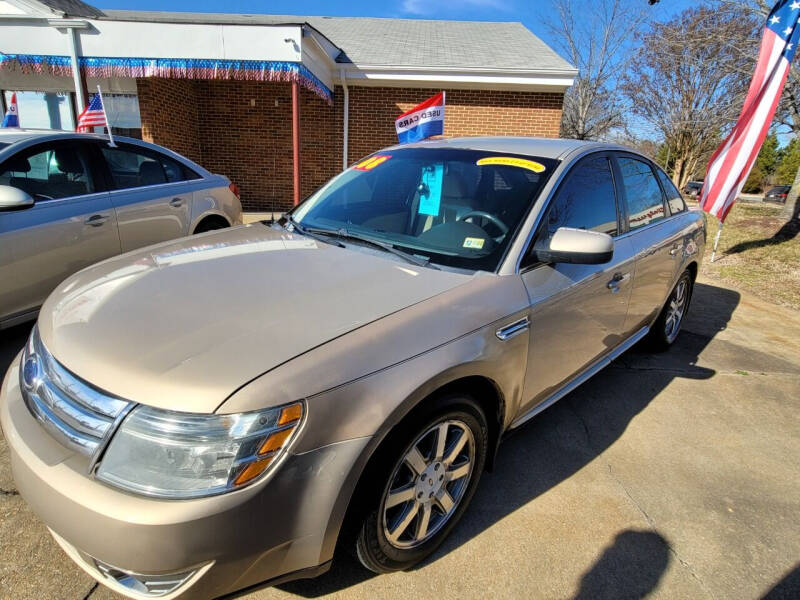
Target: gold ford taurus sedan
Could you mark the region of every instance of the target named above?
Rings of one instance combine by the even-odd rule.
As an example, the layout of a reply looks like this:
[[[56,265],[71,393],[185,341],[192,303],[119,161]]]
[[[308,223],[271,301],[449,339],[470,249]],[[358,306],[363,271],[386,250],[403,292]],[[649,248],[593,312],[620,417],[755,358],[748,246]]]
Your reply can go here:
[[[329,567],[336,546],[353,550],[365,567],[379,573],[406,568],[426,557],[442,542],[463,514],[504,433],[528,421],[643,338],[664,349],[677,339],[706,239],[703,214],[689,211],[669,178],[650,160],[622,147],[565,140],[476,138],[426,142],[381,150],[339,175],[284,218],[149,247],[84,269],[61,284],[46,301],[26,348],[11,366],[0,395],[0,416],[18,489],[65,551],[96,580],[132,598],[214,597],[256,584],[317,575]]]

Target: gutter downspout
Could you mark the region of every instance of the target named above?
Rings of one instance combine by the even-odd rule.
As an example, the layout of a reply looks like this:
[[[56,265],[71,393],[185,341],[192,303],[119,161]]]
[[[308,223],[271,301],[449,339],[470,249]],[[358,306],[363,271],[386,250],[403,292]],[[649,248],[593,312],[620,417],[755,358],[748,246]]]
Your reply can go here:
[[[349,121],[349,89],[346,82],[346,76],[344,68],[340,68],[340,77],[343,90],[343,144],[342,167],[343,171],[347,169],[349,163],[348,156]]]

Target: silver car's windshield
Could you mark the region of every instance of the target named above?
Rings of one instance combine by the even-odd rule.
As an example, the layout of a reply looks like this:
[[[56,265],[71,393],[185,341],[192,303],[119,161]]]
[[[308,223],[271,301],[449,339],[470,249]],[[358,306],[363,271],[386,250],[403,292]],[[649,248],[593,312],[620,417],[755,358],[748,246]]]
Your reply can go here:
[[[310,197],[293,212],[292,218],[304,227],[366,236],[426,258],[435,263],[461,268],[492,271],[497,268],[507,248],[557,162],[551,159],[469,150],[432,148],[428,149],[408,148],[376,153],[340,174]]]

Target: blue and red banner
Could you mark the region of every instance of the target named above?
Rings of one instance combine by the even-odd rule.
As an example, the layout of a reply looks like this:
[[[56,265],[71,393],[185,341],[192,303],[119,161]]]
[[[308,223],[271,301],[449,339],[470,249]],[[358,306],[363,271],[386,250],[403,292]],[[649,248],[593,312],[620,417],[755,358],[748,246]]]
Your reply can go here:
[[[426,100],[398,117],[395,122],[399,143],[409,143],[423,140],[432,136],[443,134],[445,110],[445,92],[440,93]]]
[[[8,108],[5,114],[4,118],[0,127],[5,128],[19,128],[19,117],[16,93],[12,93]]]

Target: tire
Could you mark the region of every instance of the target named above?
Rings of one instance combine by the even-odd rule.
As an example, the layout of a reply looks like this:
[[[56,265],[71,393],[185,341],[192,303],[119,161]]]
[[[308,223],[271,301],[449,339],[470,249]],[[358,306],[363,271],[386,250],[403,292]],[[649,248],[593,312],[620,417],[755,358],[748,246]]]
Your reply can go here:
[[[658,351],[663,351],[669,348],[677,338],[688,311],[693,290],[693,278],[688,269],[681,274],[677,282],[649,333],[649,344],[652,349]]]
[[[197,234],[222,229],[229,227],[228,223],[221,218],[208,217],[202,220],[195,229],[194,234]]]
[[[486,418],[477,403],[470,397],[459,394],[445,396],[433,401],[430,409],[403,424],[387,439],[375,465],[368,473],[372,483],[363,492],[370,495],[358,529],[355,544],[357,557],[363,566],[378,574],[408,569],[434,552],[445,539],[461,517],[473,496],[485,464],[488,447],[488,429]],[[444,431],[444,450],[438,445],[439,435]]]

